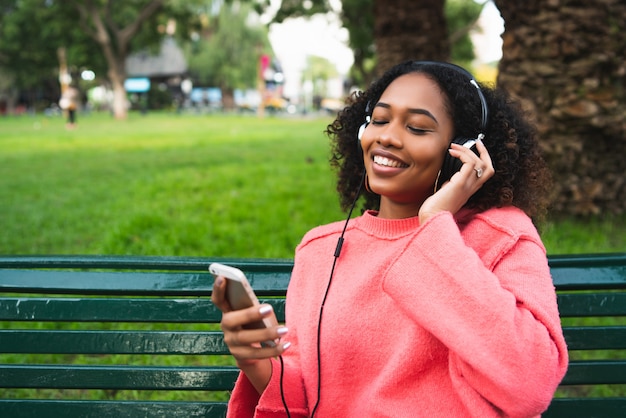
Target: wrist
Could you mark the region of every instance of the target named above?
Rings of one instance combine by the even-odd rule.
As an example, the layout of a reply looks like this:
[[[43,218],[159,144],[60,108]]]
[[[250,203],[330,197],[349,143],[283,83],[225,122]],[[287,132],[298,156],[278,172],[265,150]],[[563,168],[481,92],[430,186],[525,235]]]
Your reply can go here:
[[[262,359],[264,360],[246,361],[237,361],[237,366],[246,376],[250,382],[261,395],[268,385],[272,375],[272,363],[270,359]]]

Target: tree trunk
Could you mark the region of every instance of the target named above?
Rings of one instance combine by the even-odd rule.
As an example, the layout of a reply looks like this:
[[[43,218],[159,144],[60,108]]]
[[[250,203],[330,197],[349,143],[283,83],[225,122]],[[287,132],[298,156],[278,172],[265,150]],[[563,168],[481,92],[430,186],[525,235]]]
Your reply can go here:
[[[626,117],[626,33],[624,25],[626,21],[626,2],[619,0],[578,1],[570,0],[531,0],[523,2],[494,0],[505,21],[505,31],[503,35],[503,55],[499,65],[498,84],[520,98],[537,123],[543,148],[555,180],[555,198],[552,210],[554,214],[576,214],[623,213],[626,208]]]
[[[227,111],[231,111],[235,109],[236,106],[234,96],[234,91],[232,87],[224,86],[221,87],[222,95],[222,101],[223,109]]]
[[[126,79],[125,63],[130,51],[129,46],[132,39],[137,33],[144,22],[161,8],[165,0],[151,0],[145,3],[137,13],[135,19],[125,27],[119,27],[114,23],[111,12],[114,6],[112,1],[108,0],[103,3],[95,3],[89,0],[85,1],[74,0],[74,4],[80,14],[82,27],[101,47],[108,66],[108,75],[113,91],[113,114],[116,119],[126,119],[128,110],[128,105],[124,83]]]
[[[124,84],[126,77],[126,73],[124,68],[125,64],[125,58],[123,60],[111,63],[109,65],[108,77],[111,83],[113,94],[112,112],[115,119],[126,119],[127,117],[129,106],[127,95]]]
[[[374,0],[374,33],[377,61],[377,77],[390,67],[405,60],[436,60],[445,61],[449,59],[450,51],[444,7],[445,0],[398,0],[394,1],[382,0]]]

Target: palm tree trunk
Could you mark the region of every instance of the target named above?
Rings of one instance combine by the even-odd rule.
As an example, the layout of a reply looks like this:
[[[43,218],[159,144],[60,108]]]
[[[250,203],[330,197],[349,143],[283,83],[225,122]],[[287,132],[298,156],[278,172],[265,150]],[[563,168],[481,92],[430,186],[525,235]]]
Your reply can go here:
[[[626,29],[626,2],[619,0],[587,1],[562,0],[558,2],[494,0],[505,21],[505,31],[503,35],[503,55],[499,65],[498,84],[520,98],[536,120],[545,154],[555,179],[555,198],[553,209],[555,213],[572,214],[623,213],[626,209],[626,106]]]
[[[406,60],[449,60],[450,52],[444,8],[445,0],[374,0],[374,33],[377,61],[377,76],[393,65]]]

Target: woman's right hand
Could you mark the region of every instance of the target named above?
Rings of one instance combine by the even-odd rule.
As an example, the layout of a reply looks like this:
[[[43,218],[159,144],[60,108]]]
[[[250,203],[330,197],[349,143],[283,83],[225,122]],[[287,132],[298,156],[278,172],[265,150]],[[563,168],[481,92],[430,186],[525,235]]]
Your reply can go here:
[[[287,328],[283,326],[261,329],[243,329],[244,325],[261,320],[275,315],[271,305],[263,305],[235,311],[231,309],[225,297],[226,281],[222,276],[217,276],[214,282],[211,300],[222,312],[221,328],[224,334],[224,340],[236,361],[238,366],[245,374],[258,391],[262,393],[270,380],[272,369],[270,358],[279,356],[289,347],[290,343],[279,341],[287,332]],[[275,347],[261,346],[261,342],[270,340],[278,341]]]

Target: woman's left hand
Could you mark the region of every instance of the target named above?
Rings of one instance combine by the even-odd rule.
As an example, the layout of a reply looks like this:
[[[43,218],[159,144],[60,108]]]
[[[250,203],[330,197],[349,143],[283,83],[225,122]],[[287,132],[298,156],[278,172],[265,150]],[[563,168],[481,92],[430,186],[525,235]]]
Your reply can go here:
[[[440,189],[426,200],[422,205],[418,213],[421,225],[431,217],[440,212],[447,211],[454,214],[460,210],[474,193],[479,190],[486,181],[494,175],[495,171],[489,154],[482,141],[478,140],[475,145],[480,155],[476,155],[473,151],[466,147],[453,143],[448,152],[452,156],[460,159],[463,164],[460,170],[453,175],[450,180],[443,185]]]

